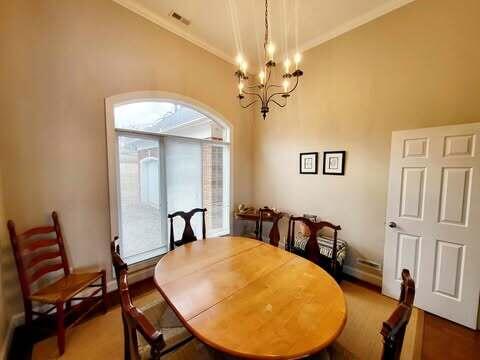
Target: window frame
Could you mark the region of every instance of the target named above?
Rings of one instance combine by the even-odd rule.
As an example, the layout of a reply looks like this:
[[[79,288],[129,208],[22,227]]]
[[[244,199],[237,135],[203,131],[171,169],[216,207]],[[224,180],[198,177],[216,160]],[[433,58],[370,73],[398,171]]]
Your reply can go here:
[[[165,177],[164,138],[176,139],[182,141],[193,141],[199,143],[208,143],[218,145],[223,145],[229,159],[227,169],[224,169],[224,176],[227,176],[226,187],[224,191],[228,192],[228,202],[225,215],[228,222],[228,230],[231,234],[233,230],[233,218],[231,208],[233,204],[233,125],[220,114],[208,106],[194,99],[174,93],[159,91],[141,91],[115,95],[105,99],[106,121],[107,160],[108,170],[109,205],[110,221],[110,242],[116,235],[121,236],[119,172],[118,141],[118,136],[135,136],[155,139],[159,142],[160,150],[160,179]],[[225,137],[224,141],[191,138],[187,137],[119,128],[115,128],[115,122],[114,109],[118,106],[147,101],[154,102],[167,102],[188,107],[204,115],[222,126],[225,130]],[[151,259],[132,264],[130,268],[135,272],[143,272],[146,274],[140,278],[152,275],[153,266],[157,263],[159,256]],[[160,187],[161,201],[166,201],[166,192],[164,187]],[[166,219],[162,223],[162,227],[167,224],[166,215],[162,213]],[[165,203],[165,209],[169,205]]]

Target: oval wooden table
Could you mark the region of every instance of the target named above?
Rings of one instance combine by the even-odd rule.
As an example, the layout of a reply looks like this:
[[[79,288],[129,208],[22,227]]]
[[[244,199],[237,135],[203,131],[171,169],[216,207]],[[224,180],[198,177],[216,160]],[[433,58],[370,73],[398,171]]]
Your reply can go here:
[[[240,237],[224,237],[196,241],[182,246],[166,254],[156,266],[154,280],[157,288],[176,313],[189,331],[201,341],[222,352],[243,358],[258,359],[293,359],[316,353],[328,346],[339,336],[346,322],[346,304],[342,290],[331,276],[318,266],[300,257],[256,240]]]

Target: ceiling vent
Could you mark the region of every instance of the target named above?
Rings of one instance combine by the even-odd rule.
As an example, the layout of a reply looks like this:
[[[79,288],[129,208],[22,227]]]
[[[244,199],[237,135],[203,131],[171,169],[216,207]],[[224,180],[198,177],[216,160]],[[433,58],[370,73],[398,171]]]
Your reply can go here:
[[[190,20],[187,19],[182,16],[176,12],[172,10],[169,15],[170,16],[175,19],[181,22],[185,25],[187,26],[190,25]]]

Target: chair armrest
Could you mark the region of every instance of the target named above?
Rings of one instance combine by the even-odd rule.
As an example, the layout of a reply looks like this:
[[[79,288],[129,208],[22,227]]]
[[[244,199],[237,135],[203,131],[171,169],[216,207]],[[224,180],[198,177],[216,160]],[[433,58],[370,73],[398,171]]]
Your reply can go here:
[[[136,308],[131,308],[130,311],[131,316],[135,319],[136,325],[137,330],[140,332],[147,342],[151,347],[162,348],[165,344],[163,335],[160,331],[155,328],[142,312]]]

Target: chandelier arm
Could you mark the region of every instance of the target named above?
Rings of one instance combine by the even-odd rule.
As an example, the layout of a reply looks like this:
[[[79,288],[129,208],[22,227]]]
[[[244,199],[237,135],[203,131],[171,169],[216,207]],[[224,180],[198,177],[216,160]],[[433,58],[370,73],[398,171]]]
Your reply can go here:
[[[285,98],[285,103],[283,104],[278,103],[275,99],[271,99],[272,103],[273,102],[278,106],[282,108],[286,106],[287,105],[287,101]]]
[[[268,90],[269,89],[273,87],[278,88],[282,88],[282,86],[281,85],[271,84],[268,86]]]
[[[253,92],[243,91],[244,94],[250,95],[254,96],[253,95],[258,97],[263,104],[263,98],[257,93]]]
[[[299,82],[299,78],[297,76],[296,78],[296,82],[293,88],[287,92],[277,92],[270,95],[267,100],[267,103],[276,95],[290,94],[292,92],[297,88]]]
[[[247,108],[256,103],[259,100],[254,100],[249,103],[245,105],[243,105],[241,99],[239,102],[241,107],[243,108]]]

